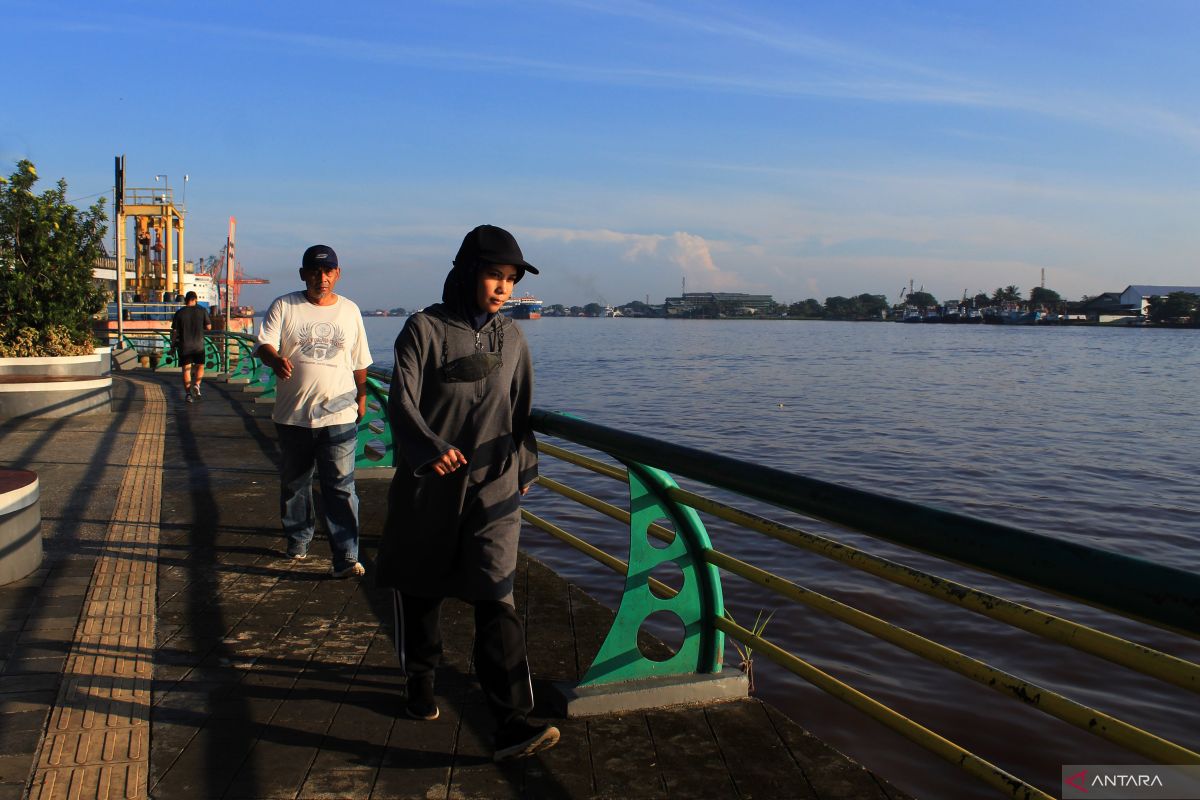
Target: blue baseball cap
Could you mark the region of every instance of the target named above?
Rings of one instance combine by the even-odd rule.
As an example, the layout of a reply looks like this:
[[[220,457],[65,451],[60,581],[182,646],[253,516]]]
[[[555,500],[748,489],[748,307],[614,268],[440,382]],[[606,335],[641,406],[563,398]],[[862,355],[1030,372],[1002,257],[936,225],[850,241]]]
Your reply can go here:
[[[337,268],[339,265],[336,253],[330,246],[318,244],[310,247],[303,253],[301,269],[313,269],[317,268],[326,269]]]

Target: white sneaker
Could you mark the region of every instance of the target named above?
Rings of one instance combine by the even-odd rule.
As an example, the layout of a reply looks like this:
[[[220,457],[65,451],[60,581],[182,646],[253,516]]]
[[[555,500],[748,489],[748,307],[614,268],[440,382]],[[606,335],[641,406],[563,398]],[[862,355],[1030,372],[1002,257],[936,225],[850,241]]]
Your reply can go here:
[[[191,397],[195,399],[201,399],[201,392],[199,384],[194,384],[191,389]]]

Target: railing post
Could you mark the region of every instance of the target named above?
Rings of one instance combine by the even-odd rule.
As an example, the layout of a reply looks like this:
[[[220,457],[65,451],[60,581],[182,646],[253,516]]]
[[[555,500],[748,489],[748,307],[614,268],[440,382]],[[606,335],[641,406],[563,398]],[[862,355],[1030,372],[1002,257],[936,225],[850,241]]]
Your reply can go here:
[[[387,390],[381,387],[382,380],[369,375],[367,381],[367,411],[357,428],[356,459],[356,467],[383,468],[395,466],[395,450],[387,414]]]
[[[665,490],[677,487],[672,478],[663,471],[633,462],[624,462],[628,470],[630,491],[630,541],[629,568],[624,591],[612,628],[579,686],[587,686],[628,681],[653,676],[716,673],[720,671],[724,635],[716,629],[714,620],[723,614],[723,600],[719,575],[716,568],[706,563],[702,553],[712,548],[706,530],[695,511],[671,501]],[[665,661],[652,661],[641,654],[637,643],[638,633],[648,616],[662,611],[673,615],[682,623],[684,638],[677,652]],[[664,567],[682,578],[677,594],[670,598],[656,597],[650,589],[650,580],[656,570]],[[675,540],[661,547],[651,543],[650,526],[661,520],[669,520],[676,533]],[[670,577],[664,574],[658,580],[671,584]]]

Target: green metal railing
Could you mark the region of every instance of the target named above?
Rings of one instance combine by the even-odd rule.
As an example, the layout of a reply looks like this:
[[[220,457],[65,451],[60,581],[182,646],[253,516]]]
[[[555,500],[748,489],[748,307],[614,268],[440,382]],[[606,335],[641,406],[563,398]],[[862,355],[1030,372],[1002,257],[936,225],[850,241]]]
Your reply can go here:
[[[614,624],[582,684],[613,683],[666,674],[720,672],[723,636],[729,636],[1013,798],[1050,798],[1037,788],[847,684],[735,621],[724,611],[721,573],[747,580],[794,603],[814,609],[1144,757],[1163,764],[1200,764],[1200,754],[1065,696],[712,548],[698,511],[902,586],[1192,692],[1200,692],[1200,665],[1043,611],[752,513],[677,486],[671,475],[834,524],[1200,639],[1200,576],[1118,554],[625,432],[535,408],[532,425],[541,434],[570,442],[616,459],[617,465],[541,440],[539,453],[629,485],[629,508],[618,507],[542,474],[539,485],[630,527],[630,559],[627,563],[523,508],[524,520],[626,577]],[[368,414],[359,426],[359,466],[396,466],[396,456],[386,417],[389,373],[368,370]],[[684,625],[683,643],[667,662],[647,660],[637,648],[637,632],[652,614],[672,614]],[[242,351],[232,373],[273,385],[252,353]]]
[[[253,393],[263,402],[272,402],[276,392],[276,375],[254,352],[255,337],[237,332],[212,332],[205,336],[205,369],[224,376],[226,380]],[[360,423],[356,455],[356,467],[393,466],[394,460],[391,435],[387,425],[386,404],[389,373],[377,370],[369,372],[367,412]],[[179,368],[178,355],[171,348],[170,331],[159,328],[126,327],[122,336],[118,337],[115,331],[110,332],[109,341],[145,354],[154,353],[158,359],[156,368]]]
[[[1024,531],[957,515],[591,424],[563,415],[535,410],[534,426],[538,431],[595,449],[617,458],[668,468],[675,474],[786,509],[843,523],[853,515],[861,532],[913,547],[913,517],[936,522],[942,532],[953,527],[960,535],[944,543],[933,537],[921,537],[922,550],[998,574],[996,550],[1006,545],[1023,548],[1031,563],[1044,566],[1042,571],[1018,570],[1006,576],[1066,596],[1077,581],[1057,580],[1062,557],[1124,573],[1120,576],[1092,572],[1098,582],[1118,581],[1119,591],[1089,586],[1075,598],[1191,636],[1200,634],[1200,577],[1092,548],[1072,546]],[[1194,692],[1200,691],[1199,665],[1038,610],[742,510],[677,487],[667,492],[673,501],[926,594]],[[1090,707],[718,551],[708,549],[704,559],[713,566],[850,625],[1134,752],[1163,764],[1200,764],[1200,754]],[[726,617],[715,619],[716,627],[802,678],[860,710],[1010,796],[1049,798],[1035,787],[873,699]],[[627,480],[625,470],[543,441],[540,452],[619,481]],[[525,519],[621,573],[625,564],[525,510]],[[624,523],[631,517],[623,510],[543,476],[542,486]],[[668,538],[670,531],[651,528],[649,536]],[[979,537],[977,554],[969,547],[971,534]]]

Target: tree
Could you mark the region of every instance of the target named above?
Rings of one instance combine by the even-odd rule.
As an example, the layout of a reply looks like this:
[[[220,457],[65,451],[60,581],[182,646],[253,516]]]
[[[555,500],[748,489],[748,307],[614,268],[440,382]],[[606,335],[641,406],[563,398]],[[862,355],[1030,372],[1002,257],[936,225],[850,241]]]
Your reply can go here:
[[[1158,324],[1189,321],[1193,323],[1200,322],[1200,295],[1180,291],[1171,293],[1164,297],[1150,297],[1147,315],[1150,320]]]
[[[845,319],[853,317],[853,301],[843,296],[826,297],[824,306],[825,316],[834,319]]]
[[[94,345],[91,330],[91,317],[105,306],[106,294],[93,279],[93,266],[103,252],[102,240],[107,230],[103,197],[82,213],[66,201],[67,183],[61,178],[54,188],[36,196],[32,190],[38,178],[34,163],[21,159],[9,179],[0,178],[0,348],[9,355],[60,355],[90,353]]]
[[[788,309],[788,313],[790,317],[809,318],[817,319],[824,317],[824,309],[820,302],[813,298],[810,298],[803,301],[796,302],[791,304]]]
[[[583,309],[584,315],[590,317],[601,317],[604,313],[604,307],[594,301],[585,305]]]
[[[859,318],[868,319],[881,318],[889,307],[888,302],[885,295],[874,295],[863,293],[855,298]]]
[[[1020,291],[1018,287],[1014,285],[1010,285],[1007,287],[999,287],[993,292],[992,299],[993,304],[1012,303],[1021,301]]]
[[[1030,301],[1031,305],[1051,307],[1056,307],[1063,301],[1058,292],[1040,287],[1035,287],[1031,292]]]
[[[977,308],[987,307],[991,305],[991,301],[986,293],[982,292],[978,292],[972,299],[972,305]]]
[[[911,305],[923,310],[937,306],[938,302],[932,294],[922,291],[917,291],[909,294],[906,299],[907,304]]]

